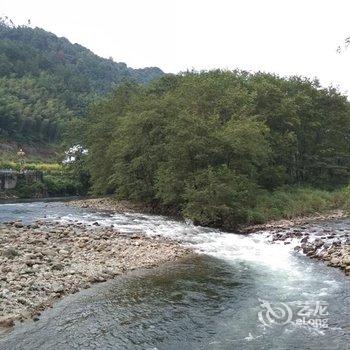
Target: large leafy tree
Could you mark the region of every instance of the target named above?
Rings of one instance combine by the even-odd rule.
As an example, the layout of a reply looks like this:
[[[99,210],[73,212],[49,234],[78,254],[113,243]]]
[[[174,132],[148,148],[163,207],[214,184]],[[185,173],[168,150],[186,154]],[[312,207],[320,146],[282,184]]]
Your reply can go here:
[[[87,144],[89,148],[89,165],[92,175],[94,190],[99,193],[115,192],[118,197],[146,202],[161,208],[179,212],[199,223],[229,227],[246,220],[255,204],[255,198],[259,191],[265,189],[270,190],[282,185],[305,184],[333,187],[349,180],[349,147],[350,113],[348,100],[335,90],[321,88],[317,82],[298,77],[286,79],[270,74],[250,74],[243,72],[212,71],[199,73],[191,72],[176,76],[168,75],[146,87],[126,84],[117,89],[115,93],[94,108],[87,129]]]

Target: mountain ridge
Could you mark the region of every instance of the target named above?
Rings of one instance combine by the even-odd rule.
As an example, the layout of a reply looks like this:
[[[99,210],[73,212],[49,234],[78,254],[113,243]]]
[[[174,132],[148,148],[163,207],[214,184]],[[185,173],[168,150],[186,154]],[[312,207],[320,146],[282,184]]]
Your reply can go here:
[[[128,67],[126,63],[113,61],[99,56],[89,49],[79,44],[70,42],[67,38],[58,36],[41,28],[25,26],[17,26],[5,19],[0,19],[0,139],[19,142],[58,142],[67,123],[75,119],[84,117],[89,105],[110,92],[124,81],[130,81],[140,84],[147,84],[151,81],[165,74],[159,67],[134,68]]]

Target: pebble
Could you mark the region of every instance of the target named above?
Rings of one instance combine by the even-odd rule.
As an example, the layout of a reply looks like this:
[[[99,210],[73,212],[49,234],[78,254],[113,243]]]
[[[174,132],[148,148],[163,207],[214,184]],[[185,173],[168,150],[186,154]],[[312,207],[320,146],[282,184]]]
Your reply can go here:
[[[31,317],[38,321],[38,313],[44,309],[51,306],[54,300],[68,294],[75,293],[82,289],[87,288],[94,283],[103,282],[131,269],[153,267],[194,253],[175,242],[162,238],[146,237],[141,234],[121,235],[112,227],[78,225],[75,223],[63,224],[39,221],[27,226],[18,221],[0,224],[0,327],[12,327],[17,322]]]
[[[338,229],[334,232],[329,228],[320,228],[318,229],[306,226],[299,227],[303,230],[299,244],[294,247],[294,251],[302,253],[311,258],[324,261],[328,265],[343,270],[346,275],[350,277],[350,242],[348,238],[348,233],[342,234],[345,229]],[[282,234],[280,230],[271,230],[272,238],[272,242],[282,242],[285,244],[290,244],[292,240],[297,238],[299,236],[295,236],[296,229],[290,230],[286,229]],[[329,233],[327,236],[318,237],[321,231]]]

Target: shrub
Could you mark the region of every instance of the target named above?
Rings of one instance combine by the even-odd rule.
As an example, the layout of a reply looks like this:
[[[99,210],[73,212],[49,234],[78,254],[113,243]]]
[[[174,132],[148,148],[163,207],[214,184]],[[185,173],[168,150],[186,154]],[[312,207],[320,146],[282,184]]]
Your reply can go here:
[[[20,198],[39,198],[44,196],[46,191],[45,185],[43,183],[39,182],[28,183],[25,177],[23,176],[19,176],[16,188],[14,191],[18,196]]]
[[[194,179],[188,182],[186,187],[184,196],[186,203],[183,212],[184,216],[198,224],[221,227],[228,229],[232,229],[240,223],[246,222],[249,216],[249,208],[254,205],[256,186],[244,177],[236,175],[233,171],[229,170],[225,165],[215,169],[211,167],[201,172],[198,172]]]
[[[47,189],[48,196],[61,196],[78,195],[80,190],[80,183],[70,178],[66,175],[62,174],[63,175],[44,175],[44,183]]]

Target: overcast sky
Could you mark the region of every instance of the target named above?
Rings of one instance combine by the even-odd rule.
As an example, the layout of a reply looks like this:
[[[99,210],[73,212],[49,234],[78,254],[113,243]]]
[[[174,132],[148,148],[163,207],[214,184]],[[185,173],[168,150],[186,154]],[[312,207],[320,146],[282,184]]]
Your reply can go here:
[[[218,68],[231,69],[239,68],[251,71],[265,71],[287,75],[298,74],[310,77],[318,77],[323,85],[337,86],[344,92],[350,92],[350,50],[340,55],[335,52],[337,48],[350,33],[350,0],[172,0],[68,0],[51,1],[45,0],[0,0],[0,14],[9,16],[17,24],[25,24],[29,18],[34,26],[38,26],[86,46],[97,54],[104,57],[113,57],[115,61],[124,62],[133,67],[158,66],[166,72],[178,72],[193,68],[197,70]]]

